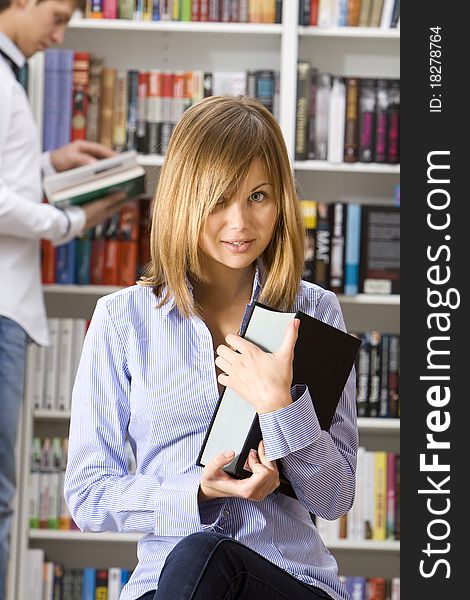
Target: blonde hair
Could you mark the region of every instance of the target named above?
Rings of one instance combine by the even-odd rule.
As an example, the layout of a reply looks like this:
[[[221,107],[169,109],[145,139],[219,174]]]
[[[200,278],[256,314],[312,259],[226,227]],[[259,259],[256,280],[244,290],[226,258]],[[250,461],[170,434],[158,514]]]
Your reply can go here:
[[[291,308],[300,284],[304,258],[304,229],[292,172],[281,129],[272,114],[258,101],[249,97],[213,96],[201,101],[186,110],[173,131],[160,175],[153,207],[151,238],[151,262],[140,284],[153,287],[160,307],[173,297],[180,312],[187,317],[199,313],[188,286],[188,274],[198,281],[202,279],[198,242],[203,225],[221,196],[228,197],[242,184],[254,160],[261,160],[272,184],[277,205],[277,219],[272,239],[261,257],[263,268],[262,290],[258,300],[276,309],[287,310]]]

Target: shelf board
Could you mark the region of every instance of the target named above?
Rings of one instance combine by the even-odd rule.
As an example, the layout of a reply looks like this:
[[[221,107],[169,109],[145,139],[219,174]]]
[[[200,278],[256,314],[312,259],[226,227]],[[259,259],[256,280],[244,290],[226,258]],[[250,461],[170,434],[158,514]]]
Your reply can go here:
[[[399,432],[400,428],[400,418],[381,418],[361,417],[357,419],[358,426],[359,432],[370,432],[391,433],[395,433]]]
[[[93,296],[100,296],[112,293],[124,288],[118,286],[57,284],[43,284],[43,290],[45,294],[77,294]],[[343,295],[337,295],[341,304],[364,304],[381,305],[400,306],[400,295],[394,295],[356,294],[351,296]]]
[[[369,294],[358,294],[349,296],[340,293],[337,297],[341,304],[358,304],[362,305],[367,304],[377,305],[400,306],[400,295],[398,294],[389,295]]]
[[[93,285],[62,284],[61,284],[43,284],[43,291],[47,294],[77,294],[95,296],[101,296],[115,292],[123,288],[119,286]]]
[[[124,543],[136,544],[144,534],[140,533],[120,533],[114,532],[92,533],[86,533],[76,530],[64,530],[32,529],[28,531],[30,540],[54,540],[78,542],[101,542]]]
[[[389,174],[396,175],[400,173],[400,165],[393,164],[367,163],[355,162],[357,163],[329,163],[328,161],[312,160],[307,160],[303,161],[294,161],[294,169],[298,171],[312,171],[335,172],[385,174]],[[141,166],[152,167],[162,166],[164,160],[164,156],[155,154],[145,155],[138,155],[138,161]]]
[[[329,27],[307,26],[299,26],[298,30],[299,36],[304,37],[333,38],[358,39],[385,40],[400,40],[400,28],[389,28],[385,29],[376,27]]]
[[[141,21],[121,19],[84,19],[76,17],[69,22],[68,29],[74,30],[101,30],[114,31],[159,32],[193,33],[197,34],[204,33],[218,33],[227,34],[280,35],[282,32],[282,25],[278,24],[221,23],[222,22],[192,22],[170,21]]]
[[[313,171],[336,172],[358,173],[363,174],[369,173],[374,174],[383,174],[398,175],[400,172],[400,164],[374,163],[365,163],[361,162],[349,163],[331,163],[327,161],[317,160],[306,160],[304,161],[294,161],[294,169],[298,171]]]
[[[384,418],[358,418],[358,425],[359,431],[378,431],[382,433],[394,433],[399,431],[400,427],[400,419]],[[33,415],[35,420],[49,421],[66,421],[70,419],[70,411],[53,410],[43,409],[35,409]]]
[[[374,540],[355,540],[339,539],[341,540],[329,541],[324,542],[328,549],[337,551],[338,550],[376,552],[400,552],[400,540],[386,540],[382,541]]]
[[[136,544],[144,534],[136,533],[113,533],[109,532],[97,533],[85,533],[75,530],[68,531],[58,530],[34,529],[29,531],[29,536],[30,540],[55,541],[64,541],[88,543],[88,542],[119,543],[123,543]],[[376,552],[399,552],[400,548],[400,542],[395,540],[378,541],[372,540],[338,540],[325,543],[329,549],[338,550]]]

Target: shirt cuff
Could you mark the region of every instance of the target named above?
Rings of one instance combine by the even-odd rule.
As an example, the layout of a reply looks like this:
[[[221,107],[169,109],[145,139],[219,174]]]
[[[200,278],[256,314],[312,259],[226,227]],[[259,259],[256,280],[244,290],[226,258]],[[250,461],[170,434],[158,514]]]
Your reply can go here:
[[[82,235],[86,222],[86,215],[84,209],[78,206],[73,206],[63,209],[58,209],[63,213],[64,223],[64,231],[63,236],[59,239],[54,241],[54,246],[62,245],[81,235]]]
[[[211,528],[213,524],[201,524],[201,519],[198,498],[198,493],[200,481],[200,472],[175,475],[164,479],[159,490],[155,507],[155,523],[154,527],[155,535],[164,536],[184,536]]]
[[[52,164],[50,156],[50,152],[48,151],[49,152],[44,152],[41,156],[41,169],[43,177],[54,174],[57,172],[53,165]]]
[[[267,458],[269,460],[276,460],[284,457],[291,453],[302,449],[310,445],[320,437],[321,429],[308,388],[304,386],[294,386],[294,391],[303,391],[300,396],[288,406],[275,411],[258,415]]]

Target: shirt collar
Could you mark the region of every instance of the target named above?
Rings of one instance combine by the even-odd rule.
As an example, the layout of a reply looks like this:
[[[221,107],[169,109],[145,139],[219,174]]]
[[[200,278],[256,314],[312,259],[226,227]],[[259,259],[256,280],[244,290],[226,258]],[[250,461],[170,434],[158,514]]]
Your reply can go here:
[[[19,68],[23,67],[26,61],[25,57],[20,50],[7,35],[0,31],[0,47],[3,51]]]
[[[252,291],[249,306],[255,301],[256,301],[260,293],[262,285],[264,278],[265,270],[261,260],[257,260],[255,266],[255,271],[253,280]],[[170,312],[177,308],[176,303],[174,296],[171,296],[169,300],[161,307],[162,314],[163,320],[167,317]],[[189,291],[192,295],[193,287],[188,277],[186,279]]]

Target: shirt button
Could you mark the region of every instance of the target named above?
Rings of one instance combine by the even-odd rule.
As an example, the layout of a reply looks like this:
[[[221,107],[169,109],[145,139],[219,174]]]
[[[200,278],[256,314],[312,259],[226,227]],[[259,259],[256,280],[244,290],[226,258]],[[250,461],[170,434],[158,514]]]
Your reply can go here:
[[[225,511],[223,513],[224,517],[228,518],[230,515],[230,511],[228,510],[224,510]]]

